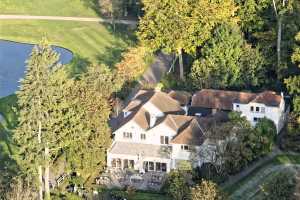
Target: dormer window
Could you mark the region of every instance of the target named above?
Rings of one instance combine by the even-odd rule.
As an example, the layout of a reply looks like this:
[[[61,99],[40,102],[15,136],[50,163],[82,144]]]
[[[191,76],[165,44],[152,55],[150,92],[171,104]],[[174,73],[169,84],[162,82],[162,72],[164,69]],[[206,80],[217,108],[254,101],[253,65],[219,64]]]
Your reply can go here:
[[[128,117],[131,113],[131,111],[123,111],[124,117],[124,118]]]

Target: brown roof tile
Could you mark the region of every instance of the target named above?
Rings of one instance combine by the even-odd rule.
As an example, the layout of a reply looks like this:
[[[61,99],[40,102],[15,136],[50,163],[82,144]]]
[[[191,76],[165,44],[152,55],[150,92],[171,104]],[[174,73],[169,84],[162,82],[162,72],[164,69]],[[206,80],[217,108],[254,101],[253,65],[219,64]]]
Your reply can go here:
[[[191,121],[189,121],[188,125],[183,128],[171,141],[171,143],[176,144],[183,144],[200,146],[204,141],[204,134],[202,131],[198,121],[197,120],[195,116]]]
[[[238,103],[247,104],[251,102],[262,103],[268,106],[277,106],[279,105],[282,98],[280,95],[276,95],[275,93],[270,91],[266,91],[261,93],[253,93],[243,92],[229,91],[219,90],[207,89],[203,89],[195,94],[192,98],[192,106],[196,107],[200,107],[217,109],[228,110],[232,110],[232,104],[234,103]]]
[[[191,94],[187,92],[183,91],[177,91],[173,90],[169,92],[168,95],[172,98],[176,100],[182,105],[187,105],[189,102],[191,98]]]

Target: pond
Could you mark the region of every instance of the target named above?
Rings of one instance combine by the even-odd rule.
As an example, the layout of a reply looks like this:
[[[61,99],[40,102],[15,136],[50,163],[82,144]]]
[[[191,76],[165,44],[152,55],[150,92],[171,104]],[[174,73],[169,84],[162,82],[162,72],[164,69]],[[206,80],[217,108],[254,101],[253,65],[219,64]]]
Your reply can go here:
[[[17,91],[19,86],[19,81],[24,75],[26,67],[26,63],[25,62],[28,58],[31,52],[34,45],[33,44],[19,43],[10,41],[0,40],[0,98],[10,95]],[[60,64],[67,64],[71,61],[73,57],[73,53],[69,50],[61,47],[53,46],[53,49],[60,54]]]

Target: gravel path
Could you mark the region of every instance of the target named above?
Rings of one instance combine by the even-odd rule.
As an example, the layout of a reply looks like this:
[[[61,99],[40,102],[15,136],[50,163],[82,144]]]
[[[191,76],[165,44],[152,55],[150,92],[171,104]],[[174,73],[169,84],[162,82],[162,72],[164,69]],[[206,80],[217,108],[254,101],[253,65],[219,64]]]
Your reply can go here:
[[[49,20],[68,21],[72,21],[91,22],[111,23],[112,23],[112,20],[108,19],[99,18],[83,17],[73,17],[55,16],[40,16],[22,15],[0,15],[0,20],[10,20],[12,19],[17,20],[15,19],[22,20]],[[115,20],[116,25],[117,24],[134,25],[134,26],[137,25],[137,21],[129,20]]]

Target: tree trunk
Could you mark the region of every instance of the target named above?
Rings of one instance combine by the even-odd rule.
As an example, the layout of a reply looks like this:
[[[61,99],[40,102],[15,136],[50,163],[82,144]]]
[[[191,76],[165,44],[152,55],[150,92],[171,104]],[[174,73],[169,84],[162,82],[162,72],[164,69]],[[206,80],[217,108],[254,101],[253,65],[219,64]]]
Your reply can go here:
[[[43,182],[42,171],[42,167],[40,164],[38,167],[39,183],[39,199],[42,200],[43,200]],[[38,142],[41,146],[41,132],[42,126],[41,128],[41,123],[39,120],[38,125]]]
[[[280,75],[281,63],[281,46],[282,30],[282,17],[280,16],[278,16],[278,25],[277,40],[277,71],[276,69],[277,73],[277,77],[278,75],[277,79]]]
[[[47,147],[45,147],[45,159],[46,161],[45,166],[46,164],[45,169],[45,184],[44,182],[45,186],[45,198],[46,200],[50,200],[51,199],[50,196],[49,178],[49,148]]]
[[[42,167],[40,164],[38,168],[39,180],[39,200],[43,200],[43,184],[42,171]]]
[[[182,80],[186,79],[184,77],[184,71],[183,60],[182,49],[180,49],[182,48],[178,49],[179,64],[180,74],[180,79]]]

